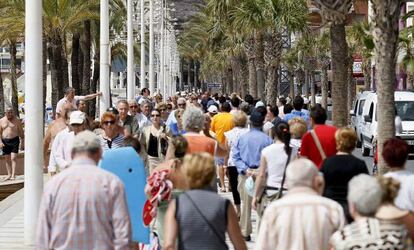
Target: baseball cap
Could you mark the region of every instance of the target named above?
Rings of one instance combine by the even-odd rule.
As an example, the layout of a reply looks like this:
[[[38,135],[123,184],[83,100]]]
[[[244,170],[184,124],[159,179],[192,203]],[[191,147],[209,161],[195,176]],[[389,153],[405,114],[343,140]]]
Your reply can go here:
[[[260,106],[265,107],[265,105],[262,101],[258,101],[255,106],[255,108],[262,107]]]
[[[211,113],[218,113],[218,108],[214,105],[212,105],[208,108],[208,112]]]
[[[69,123],[72,124],[82,124],[85,120],[85,114],[83,112],[79,111],[75,111],[70,114],[70,119]]]
[[[262,114],[255,109],[254,109],[251,114],[250,116],[250,120],[252,123],[259,124],[263,123],[265,118]]]

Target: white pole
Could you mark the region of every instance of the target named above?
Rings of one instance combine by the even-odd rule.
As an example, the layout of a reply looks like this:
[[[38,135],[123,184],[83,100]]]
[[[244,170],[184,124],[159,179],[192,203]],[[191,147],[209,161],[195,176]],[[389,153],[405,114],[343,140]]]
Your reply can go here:
[[[25,146],[24,169],[25,186],[24,191],[24,242],[28,245],[34,245],[36,237],[36,228],[40,203],[43,187],[43,156],[42,152],[43,120],[43,115],[42,60],[42,0],[26,0],[25,5],[26,14],[25,19],[25,83]]]
[[[101,0],[100,9],[100,91],[102,92],[102,96],[100,98],[100,116],[109,108],[110,101],[109,84],[109,7],[108,0]]]
[[[144,0],[142,0],[140,1],[141,5],[140,7],[141,9],[141,31],[140,35],[141,41],[141,56],[140,75],[140,89],[144,88],[145,86],[145,16],[145,12]]]
[[[135,84],[134,55],[134,49],[133,44],[134,46],[133,33],[133,5],[132,0],[127,0],[127,99],[130,100],[134,98],[135,96]]]
[[[164,87],[165,80],[164,77],[164,6],[164,0],[161,0],[161,26],[160,35],[161,33],[160,40],[160,75],[159,73],[160,84],[158,87],[159,92],[162,94],[163,98],[165,98]]]
[[[149,85],[150,93],[154,93],[154,67],[154,33],[153,20],[154,16],[153,9],[153,0],[149,0],[150,4],[149,15],[150,15],[149,36]]]

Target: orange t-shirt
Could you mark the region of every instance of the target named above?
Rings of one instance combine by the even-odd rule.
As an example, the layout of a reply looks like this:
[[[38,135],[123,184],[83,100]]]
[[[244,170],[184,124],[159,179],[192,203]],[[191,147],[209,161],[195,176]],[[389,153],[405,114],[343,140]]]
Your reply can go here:
[[[191,154],[193,153],[206,152],[210,154],[210,155],[214,157],[216,149],[217,143],[215,140],[204,135],[197,134],[193,133],[187,133],[183,136],[187,139],[188,145],[187,153]]]

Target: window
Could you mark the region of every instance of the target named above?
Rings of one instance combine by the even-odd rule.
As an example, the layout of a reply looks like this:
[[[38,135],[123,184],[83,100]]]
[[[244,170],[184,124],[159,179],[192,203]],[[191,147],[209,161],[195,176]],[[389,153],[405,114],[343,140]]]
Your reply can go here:
[[[374,105],[375,104],[371,103],[368,116],[369,116],[371,120],[373,119]]]
[[[414,101],[399,101],[395,102],[396,115],[398,115],[401,119],[403,121],[414,121]]]
[[[359,100],[357,100],[354,107],[354,113],[356,116],[358,109]]]
[[[358,111],[358,115],[362,115],[363,111],[363,107],[364,107],[365,100],[361,100],[359,103]]]

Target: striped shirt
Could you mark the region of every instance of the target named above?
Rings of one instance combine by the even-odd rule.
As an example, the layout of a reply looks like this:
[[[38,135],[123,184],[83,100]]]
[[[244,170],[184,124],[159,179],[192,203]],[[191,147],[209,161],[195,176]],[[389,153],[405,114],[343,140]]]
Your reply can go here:
[[[342,208],[337,202],[320,196],[312,189],[305,187],[297,187],[290,190],[287,195],[281,199],[274,202],[265,210],[260,227],[257,242],[256,249],[305,250],[310,249],[327,250],[330,237],[334,232],[343,228],[345,223],[344,213]]]
[[[102,250],[119,249],[129,249],[131,233],[130,221],[124,187],[120,179],[114,175],[96,166],[95,162],[86,158],[81,159],[76,158],[69,168],[52,178],[46,185],[41,202],[38,221],[36,249],[70,249],[85,250],[98,249]]]
[[[102,149],[104,151],[111,149],[119,148],[124,146],[124,139],[125,137],[121,134],[119,134],[114,138],[112,140],[102,134],[99,134],[98,137],[99,138]]]

